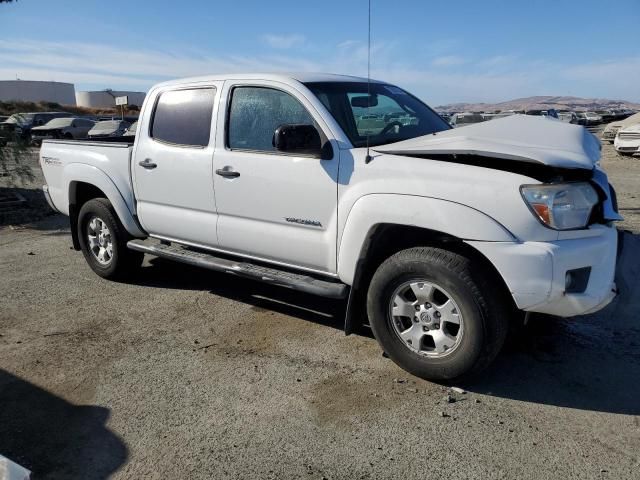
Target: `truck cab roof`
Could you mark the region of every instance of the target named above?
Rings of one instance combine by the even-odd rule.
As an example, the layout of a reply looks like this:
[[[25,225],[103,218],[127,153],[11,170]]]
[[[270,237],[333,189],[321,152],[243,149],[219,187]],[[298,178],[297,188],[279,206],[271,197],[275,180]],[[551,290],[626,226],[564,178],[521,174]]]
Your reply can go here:
[[[157,84],[156,87],[163,87],[194,83],[212,81],[239,80],[267,80],[278,81],[284,83],[305,83],[328,82],[367,82],[367,78],[354,76],[325,73],[307,72],[289,72],[287,73],[235,73],[212,75],[207,75],[177,79]],[[371,83],[387,83],[372,79],[371,79]]]

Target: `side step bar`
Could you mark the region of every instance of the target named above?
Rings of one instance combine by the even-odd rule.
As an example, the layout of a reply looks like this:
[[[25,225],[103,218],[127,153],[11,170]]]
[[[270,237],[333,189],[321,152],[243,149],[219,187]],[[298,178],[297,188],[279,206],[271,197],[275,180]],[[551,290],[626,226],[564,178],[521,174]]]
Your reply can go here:
[[[161,243],[151,244],[138,240],[131,240],[126,244],[129,249],[180,262],[221,272],[229,273],[300,291],[329,298],[345,298],[348,293],[348,286],[341,283],[322,280],[303,274],[299,274],[245,262],[231,260],[181,246],[175,244],[169,245]]]

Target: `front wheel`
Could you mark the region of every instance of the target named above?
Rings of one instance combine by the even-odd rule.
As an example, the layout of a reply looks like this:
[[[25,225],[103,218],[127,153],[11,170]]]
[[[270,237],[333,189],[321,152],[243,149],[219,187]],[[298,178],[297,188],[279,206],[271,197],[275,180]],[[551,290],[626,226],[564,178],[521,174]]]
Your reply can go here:
[[[126,244],[131,237],[120,222],[109,200],[105,198],[95,198],[85,203],[79,212],[78,225],[78,236],[82,252],[88,264],[95,273],[104,278],[114,279],[123,277],[142,264],[143,254],[128,249]]]
[[[419,377],[430,380],[447,380],[475,374],[487,366],[495,357],[503,346],[508,326],[508,307],[499,294],[499,288],[480,276],[469,259],[457,253],[438,248],[421,247],[404,250],[392,256],[382,263],[373,276],[368,292],[367,310],[374,335],[390,358],[402,368]]]

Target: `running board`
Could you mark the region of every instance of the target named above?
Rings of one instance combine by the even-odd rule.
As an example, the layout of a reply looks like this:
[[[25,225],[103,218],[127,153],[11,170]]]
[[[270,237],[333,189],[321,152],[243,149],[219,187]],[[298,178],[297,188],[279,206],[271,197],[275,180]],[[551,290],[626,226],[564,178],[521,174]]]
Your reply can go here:
[[[129,249],[191,265],[221,272],[228,273],[320,296],[331,298],[346,298],[349,289],[345,284],[323,280],[306,275],[286,271],[245,262],[241,262],[219,257],[213,255],[174,244],[168,245],[160,243],[154,244],[145,243],[139,240],[133,240],[126,243]]]

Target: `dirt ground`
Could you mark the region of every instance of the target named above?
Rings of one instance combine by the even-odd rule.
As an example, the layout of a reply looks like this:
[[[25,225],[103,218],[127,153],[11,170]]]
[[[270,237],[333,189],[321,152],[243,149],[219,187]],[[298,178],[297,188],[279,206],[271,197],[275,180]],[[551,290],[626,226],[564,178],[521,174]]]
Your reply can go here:
[[[604,146],[603,164],[617,190],[626,231],[621,296],[599,314],[568,320],[536,317],[523,337],[511,342],[490,369],[476,383],[460,385],[465,394],[409,376],[382,355],[379,347],[368,333],[346,337],[341,330],[345,305],[148,257],[140,274],[126,283],[107,282],[91,272],[81,254],[72,250],[66,219],[27,202],[2,216],[0,233],[0,453],[35,471],[35,478],[103,479],[110,478],[322,479],[447,478],[486,479],[640,479],[640,236],[640,158],[617,158],[609,144]],[[32,158],[33,178],[21,186],[24,198],[39,198],[34,186],[42,184],[36,163]],[[18,217],[40,219],[30,225],[16,226]],[[8,178],[3,178],[0,191],[7,195]]]

